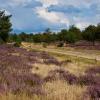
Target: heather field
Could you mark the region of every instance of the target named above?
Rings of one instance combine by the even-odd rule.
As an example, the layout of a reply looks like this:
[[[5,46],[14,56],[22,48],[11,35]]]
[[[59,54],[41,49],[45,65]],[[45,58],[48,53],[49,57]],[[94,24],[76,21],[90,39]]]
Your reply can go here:
[[[84,60],[86,59],[77,59],[67,56],[63,56],[49,53],[41,51],[42,52],[31,49],[29,50],[22,48],[16,47],[9,45],[0,45],[0,100],[99,100],[100,98],[100,63],[96,61],[91,60],[87,61]]]

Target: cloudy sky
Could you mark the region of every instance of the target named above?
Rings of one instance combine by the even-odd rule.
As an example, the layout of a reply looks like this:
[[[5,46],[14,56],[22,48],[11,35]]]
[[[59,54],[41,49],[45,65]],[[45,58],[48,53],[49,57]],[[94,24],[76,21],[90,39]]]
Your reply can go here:
[[[94,24],[95,25],[100,22],[100,0],[0,0],[0,9],[5,9],[7,14],[12,14],[12,16],[11,20],[13,24],[13,30],[17,32],[23,31],[28,32],[39,32],[43,31],[47,28],[51,28],[53,31],[57,31],[63,28],[67,28],[71,25],[73,24],[80,28],[81,29],[83,29],[90,24]]]

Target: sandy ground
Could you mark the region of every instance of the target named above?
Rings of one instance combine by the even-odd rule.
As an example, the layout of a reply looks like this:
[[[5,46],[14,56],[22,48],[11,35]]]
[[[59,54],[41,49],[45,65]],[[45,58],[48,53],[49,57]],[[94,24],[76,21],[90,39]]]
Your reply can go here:
[[[94,52],[89,52],[89,49],[88,52],[83,52],[81,51],[82,52],[78,51],[73,50],[75,51],[71,50],[63,50],[52,48],[43,48],[42,46],[34,45],[30,44],[32,45],[24,43],[23,45],[25,48],[37,50],[44,51],[51,53],[53,53],[65,55],[74,56],[84,58],[91,59],[95,60],[100,61],[100,54],[96,54],[94,50]]]

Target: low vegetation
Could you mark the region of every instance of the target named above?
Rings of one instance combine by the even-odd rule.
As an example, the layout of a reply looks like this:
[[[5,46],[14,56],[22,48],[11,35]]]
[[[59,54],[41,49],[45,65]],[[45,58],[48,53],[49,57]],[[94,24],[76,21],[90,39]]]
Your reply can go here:
[[[54,57],[45,52],[27,51],[26,49],[15,47],[11,45],[1,45],[0,48],[0,92],[2,100],[14,100],[12,99],[18,100],[24,100],[22,99],[29,100],[34,99],[39,100],[43,100],[41,99],[48,100],[62,100],[60,99],[64,100],[68,99],[69,100],[83,100],[86,96],[87,98],[87,100],[90,99],[96,99],[100,98],[100,87],[99,89],[100,81],[100,70],[99,66],[93,65],[95,66],[87,67],[84,71],[84,75],[82,71],[82,73],[77,75],[75,71],[67,70],[67,66],[69,69],[69,65],[70,65],[70,69],[77,68],[78,65],[76,63],[76,66],[71,66],[73,63],[73,61],[71,60],[63,61],[59,61]],[[11,98],[11,99],[7,99],[7,98]],[[86,66],[88,64],[87,62]]]

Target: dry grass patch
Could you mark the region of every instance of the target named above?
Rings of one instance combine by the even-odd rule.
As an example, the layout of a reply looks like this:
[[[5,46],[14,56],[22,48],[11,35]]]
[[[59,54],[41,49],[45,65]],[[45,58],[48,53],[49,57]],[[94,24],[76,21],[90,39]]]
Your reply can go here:
[[[36,95],[31,96],[31,97],[26,94],[22,93],[24,94],[13,95],[15,94],[8,93],[10,94],[2,95],[0,96],[0,100],[43,100],[42,97],[40,97]]]
[[[20,53],[11,53],[11,55],[16,56],[20,56]]]
[[[59,81],[48,82],[43,85],[44,88],[47,94],[46,98],[48,99],[46,100],[82,100],[83,99],[83,95],[86,90],[86,87],[83,87],[75,85],[70,85],[68,84],[64,81],[57,80]]]
[[[43,77],[46,77],[51,70],[54,70],[58,68],[59,67],[55,65],[51,65],[50,63],[50,65],[35,63],[37,64],[32,65],[34,66],[32,70],[32,73],[37,74]]]
[[[71,73],[72,73],[78,76],[80,75],[84,75],[86,70],[92,67],[92,66],[87,64],[87,65],[83,63],[71,63],[63,65],[63,69],[70,72]]]

